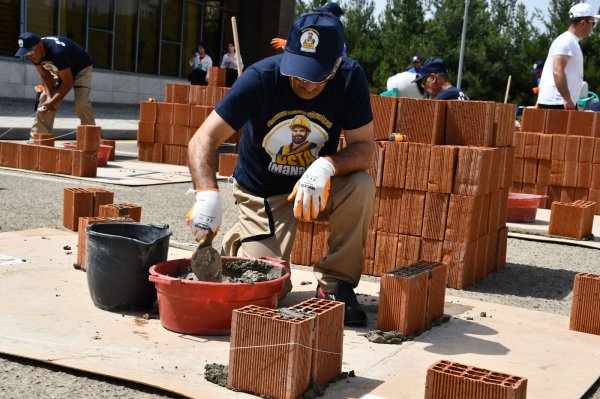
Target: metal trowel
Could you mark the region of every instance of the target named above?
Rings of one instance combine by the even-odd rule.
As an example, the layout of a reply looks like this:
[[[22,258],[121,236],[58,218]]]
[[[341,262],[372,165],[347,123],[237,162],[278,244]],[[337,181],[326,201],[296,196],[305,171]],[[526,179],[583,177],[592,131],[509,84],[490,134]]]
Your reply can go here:
[[[206,237],[199,245],[194,252],[191,259],[191,269],[199,281],[214,282],[222,282],[222,260],[218,251],[212,247],[212,242],[215,234],[210,228]]]

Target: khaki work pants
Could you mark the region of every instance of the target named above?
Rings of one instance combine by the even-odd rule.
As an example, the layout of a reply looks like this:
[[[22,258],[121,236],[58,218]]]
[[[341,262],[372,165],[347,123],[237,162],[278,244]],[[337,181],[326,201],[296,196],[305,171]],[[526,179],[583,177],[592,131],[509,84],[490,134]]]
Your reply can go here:
[[[74,96],[74,105],[75,111],[80,119],[82,125],[95,125],[94,113],[91,105],[90,98],[92,79],[92,73],[93,67],[90,65],[79,72],[74,78],[74,84],[73,88]],[[34,124],[31,129],[31,133],[52,133],[56,112],[54,111],[49,111],[42,113],[36,112]],[[40,104],[42,104],[48,99],[45,90],[40,97]],[[57,109],[62,101],[57,103],[55,108]]]
[[[344,281],[356,287],[359,282],[363,266],[363,246],[366,241],[372,213],[375,189],[372,178],[365,172],[357,172],[346,176],[335,177],[331,179],[330,194],[326,209],[319,216],[318,221],[329,221],[330,235],[328,242],[329,249],[328,254],[314,265],[316,279],[326,292],[336,292],[338,283]],[[233,194],[238,206],[238,222],[223,237],[223,248],[225,255],[232,256],[256,258],[266,256],[284,260],[289,264],[290,256],[294,242],[297,220],[293,214],[293,202],[288,202],[287,195],[278,195],[265,198],[255,196],[247,192],[235,182]],[[291,289],[291,284],[284,288],[283,295]]]

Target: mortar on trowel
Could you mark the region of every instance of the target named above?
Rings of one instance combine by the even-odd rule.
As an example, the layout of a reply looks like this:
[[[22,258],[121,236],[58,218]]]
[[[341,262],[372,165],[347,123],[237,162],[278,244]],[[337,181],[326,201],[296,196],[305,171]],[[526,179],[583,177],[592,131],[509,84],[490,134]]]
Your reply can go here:
[[[218,251],[212,247],[212,242],[215,234],[210,228],[209,231],[205,238],[201,240],[194,252],[191,259],[190,266],[194,274],[199,281],[214,282],[222,282],[222,260]]]

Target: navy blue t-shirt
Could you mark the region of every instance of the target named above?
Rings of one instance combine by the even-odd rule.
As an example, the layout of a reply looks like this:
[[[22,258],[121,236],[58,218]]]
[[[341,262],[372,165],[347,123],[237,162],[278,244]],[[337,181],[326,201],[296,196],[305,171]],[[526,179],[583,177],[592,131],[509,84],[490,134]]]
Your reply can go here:
[[[453,86],[443,91],[442,91],[436,95],[435,100],[469,100],[468,96],[463,92],[457,89],[457,88]]]
[[[41,38],[47,53],[41,60],[41,66],[53,75],[58,77],[58,72],[71,67],[73,78],[83,69],[93,64],[91,56],[80,46],[69,38],[61,36],[50,36]]]
[[[308,167],[320,156],[336,153],[341,129],[349,130],[361,127],[372,121],[368,84],[360,64],[349,58],[344,58],[334,78],[328,82],[322,93],[312,100],[301,99],[292,91],[288,77],[282,75],[279,70],[282,54],[261,60],[248,68],[234,84],[229,92],[216,107],[216,111],[234,130],[244,126],[238,152],[238,163],[233,175],[239,184],[253,194],[263,197],[291,192],[295,183]]]

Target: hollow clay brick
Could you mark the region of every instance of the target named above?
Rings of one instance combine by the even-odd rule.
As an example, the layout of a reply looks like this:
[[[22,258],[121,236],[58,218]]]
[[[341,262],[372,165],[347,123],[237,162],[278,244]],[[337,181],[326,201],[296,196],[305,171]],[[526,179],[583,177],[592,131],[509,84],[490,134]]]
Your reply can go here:
[[[501,204],[503,191],[497,190],[489,194],[489,205],[487,214],[482,214],[482,218],[487,218],[487,231],[484,233],[488,233],[492,231],[496,231],[500,225],[500,219]]]
[[[72,175],[72,166],[73,150],[67,149],[56,148],[57,154],[57,168],[56,173],[63,174]]]
[[[560,201],[561,193],[562,188],[560,186],[550,185],[548,186],[547,195],[548,195],[547,204],[548,205],[546,209],[550,209],[551,203],[555,201]]]
[[[315,221],[313,228],[313,233],[311,251],[311,265],[315,264],[322,258],[327,255],[328,249],[328,239],[330,234],[329,223],[325,222]]]
[[[537,179],[537,175],[538,159],[533,159],[527,158],[523,160],[523,171],[522,182],[525,183],[535,184]]]
[[[427,192],[426,195],[423,219],[422,237],[426,239],[443,240],[445,233],[449,202],[450,195],[441,193]]]
[[[36,145],[54,147],[55,143],[55,138],[54,134],[50,133],[31,133],[32,141],[33,144]]]
[[[203,105],[211,106],[212,107],[216,106],[217,102],[218,95],[217,94],[217,87],[213,86],[207,86],[206,89],[205,103]]]
[[[155,130],[155,122],[150,122],[140,121],[139,123],[138,121],[137,142],[143,142],[152,143],[156,141]]]
[[[573,238],[580,239],[591,234],[596,203],[589,201],[576,201],[572,203],[558,202],[552,202],[550,217],[550,223],[548,229],[548,234]]]
[[[591,187],[592,177],[592,163],[577,163],[577,175],[575,187],[580,188],[587,188]]]
[[[152,123],[152,124],[156,122],[158,104],[157,102],[141,101],[140,104],[140,122]]]
[[[374,130],[374,139],[388,139],[390,135],[394,130],[396,122],[396,113],[398,101],[398,97],[388,97],[371,94],[370,99],[373,116]]]
[[[419,260],[421,241],[421,237],[412,236],[408,235],[398,235],[398,244],[396,250],[396,266],[388,269],[383,272],[392,270],[396,267],[400,267],[409,265],[414,263]]]
[[[591,334],[600,335],[600,276],[589,273],[578,273],[575,277],[574,282],[572,303],[569,329]]]
[[[141,222],[141,217],[142,207],[138,205],[126,203],[112,203],[104,204],[99,206],[98,217],[125,217],[130,218],[137,222]]]
[[[229,91],[231,89],[227,87],[217,87],[216,94],[216,103],[218,104],[225,96]]]
[[[539,134],[539,140],[537,154],[537,158],[543,160],[552,160],[552,147],[553,135],[545,134]]]
[[[56,173],[57,169],[58,153],[57,148],[40,145],[38,148],[38,170],[43,171],[41,172]]]
[[[596,138],[594,138],[594,146],[592,163],[596,164],[600,164],[600,136]]]
[[[507,147],[512,145],[515,126],[516,105],[508,103],[505,104],[501,103],[495,103],[495,112],[493,136],[493,141],[492,145],[496,147]]]
[[[209,109],[213,109],[210,107],[199,105],[195,105],[191,107],[190,114],[190,126],[194,126],[199,127],[203,123],[210,112]]]
[[[494,150],[488,148],[478,147],[461,147],[459,150],[455,175],[454,179],[453,194],[462,195],[477,196],[486,194],[489,190],[491,173],[491,166]]]
[[[457,160],[460,147],[456,146],[435,145],[430,148],[430,158],[428,178],[427,191],[432,192],[447,193],[451,193],[453,188]]]
[[[157,107],[156,122],[159,123],[170,125],[173,123],[174,103],[170,102],[165,102],[163,103],[158,103]]]
[[[18,168],[26,170],[38,170],[38,150],[39,146],[34,145],[30,144],[23,144],[18,147],[19,152],[18,161]]]
[[[339,376],[342,370],[343,339],[344,333],[344,304],[340,302],[311,298],[289,308],[301,312],[316,315],[314,338],[312,347],[311,378],[319,384],[323,385],[328,383]]]
[[[157,123],[154,125],[155,131],[155,142],[163,144],[173,144],[173,125],[169,123],[170,124],[164,123]]]
[[[466,243],[473,241],[478,237],[479,229],[479,225],[481,217],[481,210],[483,202],[483,197],[460,196],[452,194],[450,198],[445,236],[445,240]]]
[[[114,193],[108,190],[103,189],[99,188],[89,188],[84,190],[93,193],[93,212],[92,216],[101,216],[99,214],[100,206],[113,203],[114,197]]]
[[[528,194],[535,194],[535,184],[531,183],[522,183],[521,193]]]
[[[535,132],[542,133],[545,131],[544,127],[545,125],[547,109],[524,108],[523,112],[520,124],[521,124],[521,131],[526,132]]]
[[[114,161],[115,160],[116,152],[116,142],[115,140],[101,139],[100,142],[101,145],[107,145],[112,147],[108,160],[110,161]]]
[[[429,280],[427,300],[426,326],[431,325],[429,324],[443,316],[444,312],[446,285],[448,267],[445,264],[437,262],[420,261],[412,265],[412,267],[427,270],[429,274]]]
[[[394,188],[380,188],[380,195],[378,205],[377,229],[388,232],[397,233],[399,232],[400,222],[403,212],[402,207],[402,196],[403,190]]]
[[[549,184],[555,186],[562,186],[564,178],[565,172],[565,161],[552,160],[551,162],[550,175]]]
[[[189,94],[191,85],[187,84],[172,84],[171,88],[172,92],[172,96],[171,101],[176,104],[188,104],[189,100]]]
[[[157,143],[152,143],[138,142],[138,160],[143,161],[161,163],[162,161],[163,144]]]
[[[523,158],[527,158],[536,159],[538,158],[538,150],[540,137],[543,134],[537,133],[521,133],[524,135],[524,139]]]
[[[379,218],[380,201],[382,188],[376,188],[375,190],[375,194],[373,204],[373,208],[371,220],[369,227],[369,229],[378,230]]]
[[[419,260],[434,262],[440,262],[442,258],[443,246],[443,241],[423,238],[421,240]]]
[[[550,176],[552,161],[550,160],[546,160],[540,159],[538,163],[537,168],[536,184],[540,184],[549,185],[550,183]]]
[[[173,105],[173,124],[177,125],[186,126],[190,126],[190,121],[191,107],[188,103],[182,104],[177,104],[177,103]]]
[[[397,256],[396,252],[398,247],[399,235],[394,233],[390,233],[383,231],[377,231],[373,275],[378,276],[386,272],[396,268]]]
[[[427,191],[430,159],[430,151],[431,145],[419,143],[409,143],[408,154],[406,165],[406,172],[405,189]]]
[[[233,311],[230,344],[228,378],[227,383],[228,387],[269,397],[287,399],[297,399],[309,386],[311,374],[313,335],[316,318],[311,316],[287,317],[275,310],[250,305]]]
[[[554,161],[565,161],[565,150],[567,137],[563,135],[553,135],[552,146],[552,150],[551,159]]]
[[[561,191],[560,200],[562,202],[570,203],[576,201],[575,192],[575,188],[567,187],[561,187]]]
[[[165,95],[164,102],[168,103],[172,103],[173,101],[173,85],[174,87],[175,83],[166,83],[165,86]]]
[[[502,192],[501,197],[500,206],[499,223],[498,228],[502,228],[506,226],[507,210],[509,192],[508,189],[501,189],[500,191]]]
[[[78,125],[76,133],[77,149],[86,152],[98,152],[100,144],[101,132],[100,126],[92,125]]]
[[[383,160],[383,168],[381,182],[381,186],[383,187],[404,188],[407,171],[407,160],[409,152],[409,143],[405,142],[398,142],[388,141],[384,143],[385,149]]]
[[[497,147],[488,149],[492,152],[492,157],[490,167],[490,176],[488,182],[488,192],[492,192],[496,191],[501,188],[502,184],[503,172],[502,173],[503,162],[502,158],[503,156],[502,152],[506,147]]]
[[[588,201],[589,188],[574,188],[574,201]]]
[[[493,128],[495,113],[495,105],[493,102],[479,101],[455,101],[453,102],[447,102],[445,144],[466,145],[488,147],[493,145]]]
[[[22,144],[13,142],[5,141],[1,141],[2,146],[0,148],[0,166],[4,166],[14,168],[18,168],[19,158],[19,149]]]
[[[569,116],[569,111],[563,110],[548,109],[546,113],[546,119],[544,129],[544,133],[549,134],[553,134],[564,135],[566,134]]]
[[[600,138],[600,118],[594,111],[594,121],[592,127],[592,136],[595,138]]]
[[[504,227],[500,229],[499,228],[498,233],[496,251],[496,257],[494,267],[495,270],[500,270],[505,267],[506,261],[507,246],[508,232],[508,228]]]
[[[515,162],[514,147],[506,147],[504,148],[499,148],[496,150],[501,151],[502,157],[502,164],[500,180],[501,180],[501,184],[500,188],[507,188],[511,186],[512,181]]]
[[[562,186],[567,187],[576,187],[578,172],[578,168],[579,164],[575,161],[564,161],[564,172],[563,177]]]
[[[401,234],[405,234],[415,236],[420,236],[422,232],[423,214],[425,203],[425,191],[404,190],[401,201],[401,207],[402,211],[401,216],[398,220],[398,232]]]
[[[476,259],[477,240],[467,243],[461,243],[445,240],[443,250],[442,263],[447,264],[448,268],[447,286],[456,289],[462,289],[471,284],[473,278]]]
[[[362,274],[366,275],[370,275],[373,276],[374,274],[374,260],[369,260],[365,258],[363,262],[363,265]]]
[[[595,210],[595,215],[600,215],[600,189],[593,189],[593,188],[588,190],[588,200],[596,203]]]
[[[76,232],[78,228],[78,221],[80,217],[93,217],[94,207],[94,194],[82,188],[65,188],[63,191],[63,226]]]
[[[568,161],[579,162],[579,154],[581,142],[581,138],[577,136],[566,136],[564,161]]]
[[[375,141],[375,149],[373,159],[370,168],[366,171],[373,179],[376,187],[382,187],[383,174],[385,158],[386,147],[387,141]]]
[[[512,176],[513,182],[523,182],[523,177],[524,159],[522,158],[516,158],[514,159],[513,170],[513,174]]]
[[[481,203],[479,210],[480,212],[477,237],[479,237],[486,234],[488,230],[488,225],[489,211],[491,194],[487,194],[482,196]]]
[[[230,153],[220,153],[219,156],[219,161],[218,174],[221,176],[232,176],[237,163],[238,158],[238,154]]]
[[[421,99],[403,98],[399,98],[394,131],[407,135],[410,142],[414,143],[437,144],[444,144],[444,140],[446,113],[446,102],[442,101]]]
[[[86,227],[89,225],[97,223],[104,223],[111,222],[109,223],[120,222],[133,222],[133,220],[128,218],[102,217],[80,217],[78,223],[78,232],[77,255],[77,264],[80,270],[85,271],[87,270],[86,263],[87,236]]]
[[[206,90],[206,86],[194,85],[190,87],[188,103],[191,105],[200,105],[205,104]]]
[[[97,173],[97,168],[98,160],[96,152],[86,152],[78,150],[73,150],[72,157],[72,175],[80,177],[96,177]]]
[[[592,172],[590,180],[590,186],[588,186],[592,189],[600,189],[600,164],[592,164]]]
[[[369,229],[367,235],[367,239],[364,246],[363,251],[363,255],[366,260],[375,260],[376,242],[377,231],[375,230]],[[372,274],[372,269],[370,273],[366,274]]]
[[[226,70],[225,68],[217,67],[210,67],[208,78],[208,85],[214,87],[221,87],[225,86],[226,76]]]
[[[511,399],[525,399],[527,392],[527,378],[502,373],[445,360],[439,360],[428,368],[426,378],[425,399],[462,398]]]
[[[524,158],[525,141],[526,137],[529,133],[525,132],[515,132],[514,137],[515,158]]]
[[[294,243],[290,257],[290,262],[294,264],[303,265],[311,265],[310,260],[311,262],[312,237],[313,233],[313,222],[297,221]]]
[[[429,273],[425,270],[407,266],[383,274],[380,281],[380,288],[377,329],[384,331],[398,331],[406,336],[410,336],[424,329],[427,307],[427,295],[429,279]]]
[[[498,240],[498,230],[494,230],[487,234],[487,255],[485,261],[485,266],[484,277],[490,274],[495,271],[496,265],[497,250]]]
[[[567,135],[585,136],[591,137],[592,135],[593,123],[596,116],[591,112],[587,112],[569,111],[568,122],[566,132]]]

